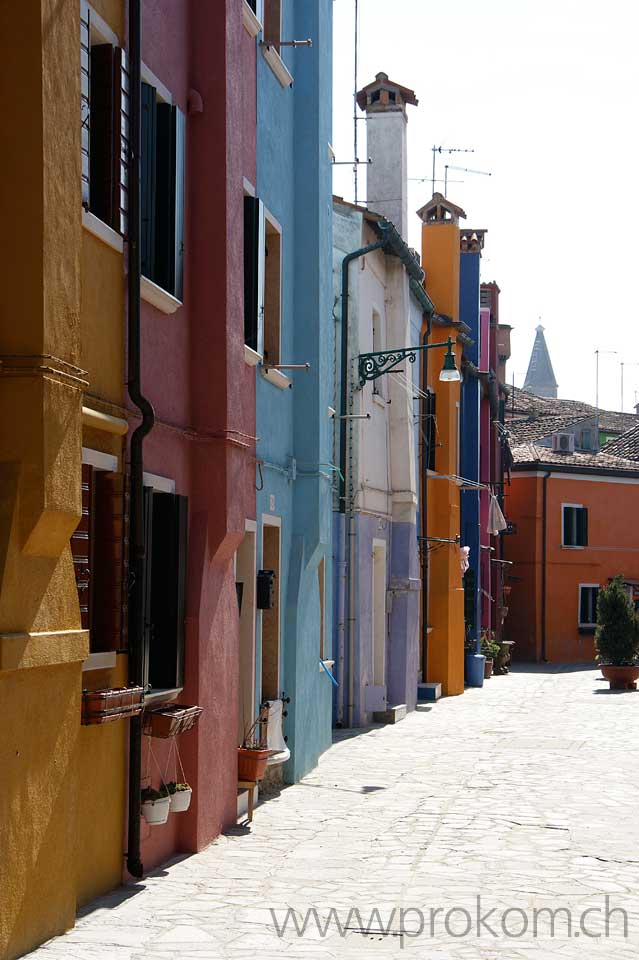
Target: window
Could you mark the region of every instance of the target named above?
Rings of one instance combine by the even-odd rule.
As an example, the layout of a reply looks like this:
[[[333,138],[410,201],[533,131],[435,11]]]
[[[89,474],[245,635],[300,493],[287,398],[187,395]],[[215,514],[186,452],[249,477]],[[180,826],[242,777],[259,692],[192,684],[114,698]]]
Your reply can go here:
[[[125,479],[123,475],[96,468],[87,463],[82,464],[82,518],[70,541],[80,608],[82,629],[89,630],[91,653],[126,649],[127,643],[127,559],[125,550],[127,517]]]
[[[281,234],[280,229],[270,217],[266,214],[265,231],[264,301],[264,360],[270,365],[276,365],[280,363],[280,331],[281,309],[281,269],[282,265]]]
[[[113,42],[116,38],[104,23],[83,0],[81,5],[80,36],[81,70],[81,141],[82,163],[82,202],[85,208],[122,235],[126,235],[128,207],[129,79],[126,52]]]
[[[263,204],[257,197],[244,196],[244,324],[246,345],[262,356],[264,351],[263,335],[264,273],[265,223]]]
[[[163,100],[154,86],[143,82],[141,86],[142,113],[141,122],[141,263],[143,275],[180,300],[183,296],[184,209],[185,145],[186,124],[184,114],[175,106]]]
[[[592,434],[590,430],[583,430],[581,433],[581,448],[585,450],[592,450]]]
[[[427,396],[424,400],[423,405],[424,418],[422,432],[424,447],[424,462],[423,467],[428,470],[435,471],[436,437],[436,394],[428,389]]]
[[[144,674],[147,686],[152,690],[174,689],[183,686],[185,600],[188,508],[188,498],[160,491],[144,486],[144,513],[146,556],[144,591],[145,616],[144,657]]]
[[[584,547],[588,545],[588,510],[580,505],[563,504],[562,506],[563,514],[563,528],[562,545],[572,547]]]
[[[579,585],[579,610],[578,625],[581,627],[595,627],[597,622],[597,601],[599,589],[599,585],[585,584]]]
[[[280,50],[282,17],[281,0],[264,0],[264,41],[275,49],[279,55]]]
[[[319,624],[320,634],[319,655],[321,660],[325,660],[325,558],[322,557],[318,566],[318,584],[319,592],[320,620]]]
[[[276,367],[280,362],[282,246],[281,229],[276,220],[265,210],[263,202],[256,197],[244,196],[244,248],[245,344],[264,357],[265,364]]]

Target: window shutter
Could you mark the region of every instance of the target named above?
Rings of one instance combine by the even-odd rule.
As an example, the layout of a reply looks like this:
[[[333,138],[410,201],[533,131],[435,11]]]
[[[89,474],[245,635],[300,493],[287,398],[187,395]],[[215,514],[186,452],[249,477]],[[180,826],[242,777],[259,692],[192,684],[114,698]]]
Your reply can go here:
[[[114,134],[114,49],[111,44],[102,44],[91,47],[91,80],[90,84],[91,116],[90,142],[91,164],[90,176],[91,190],[90,210],[108,225],[113,226],[114,220],[113,200],[114,190],[113,178]]]
[[[145,687],[149,685],[149,669],[152,640],[152,569],[153,547],[153,504],[154,492],[152,488],[144,487],[143,512],[145,555],[143,570],[143,579],[140,585],[133,584],[133,590],[140,589],[144,592],[142,602],[144,613],[143,640],[142,675]]]
[[[588,594],[588,589],[580,586],[580,602],[579,623],[584,624],[589,623]]]
[[[81,4],[80,25],[80,65],[81,87],[81,173],[82,203],[88,210],[90,201],[90,59],[90,12],[86,0],[82,0]]]
[[[260,201],[255,197],[245,196],[244,201],[244,332],[245,342],[249,347],[258,352],[259,300],[258,288],[259,260]]]
[[[94,493],[93,478],[93,468],[89,465],[83,463],[81,485],[82,517],[76,529],[71,537],[70,543],[79,601],[82,629],[87,630],[91,628],[92,596],[93,534],[93,497]]]
[[[155,281],[179,299],[183,296],[182,273],[184,226],[184,177],[185,155],[185,116],[177,107],[160,102],[157,106],[157,148],[156,193]]]
[[[581,546],[588,546],[588,512],[586,508],[583,508],[576,511],[577,515],[577,544]]]
[[[126,532],[128,523],[128,490],[124,475],[115,473],[95,472],[95,509],[93,618],[91,649],[97,651],[125,649],[127,645],[128,583],[128,560]]]
[[[155,203],[156,183],[156,151],[157,135],[156,90],[149,84],[141,83],[141,239],[141,270],[143,275],[150,279],[154,279],[156,221]]]
[[[265,0],[265,7],[264,38],[266,42],[272,45],[279,51],[279,46],[281,39],[281,0]]]
[[[179,108],[175,107],[175,224],[174,233],[175,255],[175,277],[173,291],[176,298],[182,301],[183,295],[185,202],[186,145],[186,116]]]
[[[153,689],[171,688],[182,685],[183,677],[186,559],[188,499],[172,494],[153,492],[153,542],[151,556],[151,640],[149,670],[149,681]]]
[[[571,532],[571,518],[572,512],[571,508],[565,507],[563,509],[563,545],[572,545]]]
[[[110,225],[125,237],[128,229],[128,211],[129,189],[128,155],[130,132],[130,81],[126,51],[121,48],[114,48],[114,68],[113,85],[114,89],[113,108],[114,139],[113,146],[113,198],[112,202],[113,218]]]
[[[426,436],[426,469],[435,471],[436,437],[436,397],[435,393],[429,391],[425,403],[425,412],[427,417],[425,434]]]

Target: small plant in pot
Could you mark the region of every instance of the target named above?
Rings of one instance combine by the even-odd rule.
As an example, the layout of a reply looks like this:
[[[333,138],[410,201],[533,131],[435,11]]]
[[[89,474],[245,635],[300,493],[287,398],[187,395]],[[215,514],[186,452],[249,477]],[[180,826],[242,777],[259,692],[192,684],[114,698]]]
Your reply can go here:
[[[170,797],[168,789],[166,785],[162,784],[159,790],[149,787],[142,789],[141,798],[142,803],[141,808],[142,815],[147,823],[152,826],[164,824],[168,819],[170,808]]]
[[[492,677],[494,661],[498,655],[501,647],[494,640],[494,630],[482,629],[481,634],[481,652],[486,658],[484,667],[485,671],[484,675],[486,679]]]
[[[638,658],[639,652],[639,621],[637,615],[630,605],[622,578],[618,576],[600,589],[597,602],[597,625],[595,637],[597,656],[604,678],[608,680],[611,690],[635,690],[639,672]]]
[[[258,717],[246,731],[243,740],[242,745],[238,747],[238,780],[256,782],[262,779],[266,770],[268,758],[274,752],[267,747],[266,740],[266,734],[268,719],[268,706],[260,710]]]
[[[192,798],[192,788],[187,782],[180,782],[170,781],[167,785],[170,801],[170,809],[171,813],[176,813],[188,811]]]

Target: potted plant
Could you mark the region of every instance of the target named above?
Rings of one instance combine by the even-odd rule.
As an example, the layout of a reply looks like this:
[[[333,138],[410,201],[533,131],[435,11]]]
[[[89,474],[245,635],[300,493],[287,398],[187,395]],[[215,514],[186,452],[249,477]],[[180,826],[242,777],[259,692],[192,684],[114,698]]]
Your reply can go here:
[[[483,687],[484,673],[485,657],[479,651],[479,641],[472,636],[470,625],[467,625],[464,644],[464,665],[465,681],[468,686],[473,687]]]
[[[192,789],[188,783],[184,782],[179,782],[171,781],[166,785],[169,794],[170,802],[170,809],[171,813],[176,813],[188,811],[192,798]]]
[[[158,791],[150,786],[143,789],[141,795],[142,805],[141,809],[142,815],[149,825],[160,825],[165,823],[168,819],[170,808],[170,798],[167,786],[163,783]]]
[[[494,631],[484,628],[481,632],[481,652],[485,657],[484,674],[485,680],[492,676],[494,661],[498,655],[501,647],[494,640]]]
[[[264,708],[245,733],[242,744],[238,749],[238,780],[256,782],[262,779],[265,773],[268,759],[272,752],[266,745],[266,730],[268,719],[268,708]]]
[[[611,690],[636,689],[636,682],[639,677],[639,666],[637,662],[639,650],[639,623],[637,615],[630,605],[621,577],[617,576],[599,590],[597,605],[597,625],[595,634],[596,658],[601,667],[604,678],[608,680]]]

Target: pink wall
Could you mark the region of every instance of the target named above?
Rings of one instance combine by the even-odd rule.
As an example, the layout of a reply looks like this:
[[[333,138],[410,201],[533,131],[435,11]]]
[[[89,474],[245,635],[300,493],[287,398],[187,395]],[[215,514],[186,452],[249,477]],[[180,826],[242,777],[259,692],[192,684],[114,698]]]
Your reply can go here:
[[[177,852],[202,849],[235,820],[237,771],[236,760],[237,700],[239,669],[239,628],[232,558],[244,534],[245,518],[255,518],[255,373],[244,362],[243,301],[243,176],[255,183],[256,46],[243,27],[239,0],[222,0],[215,4],[166,0],[143,0],[143,61],[171,91],[175,102],[186,111],[188,92],[194,89],[202,97],[204,112],[187,115],[187,159],[184,302],[175,314],[168,317],[142,302],[143,388],[154,405],[158,422],[145,444],[145,470],[176,479],[176,492],[189,496],[189,534],[185,674],[185,688],[179,700],[205,707],[197,728],[181,738],[180,746],[188,778],[195,790],[190,812],[170,818],[166,826],[143,831],[142,859],[147,870]]]

